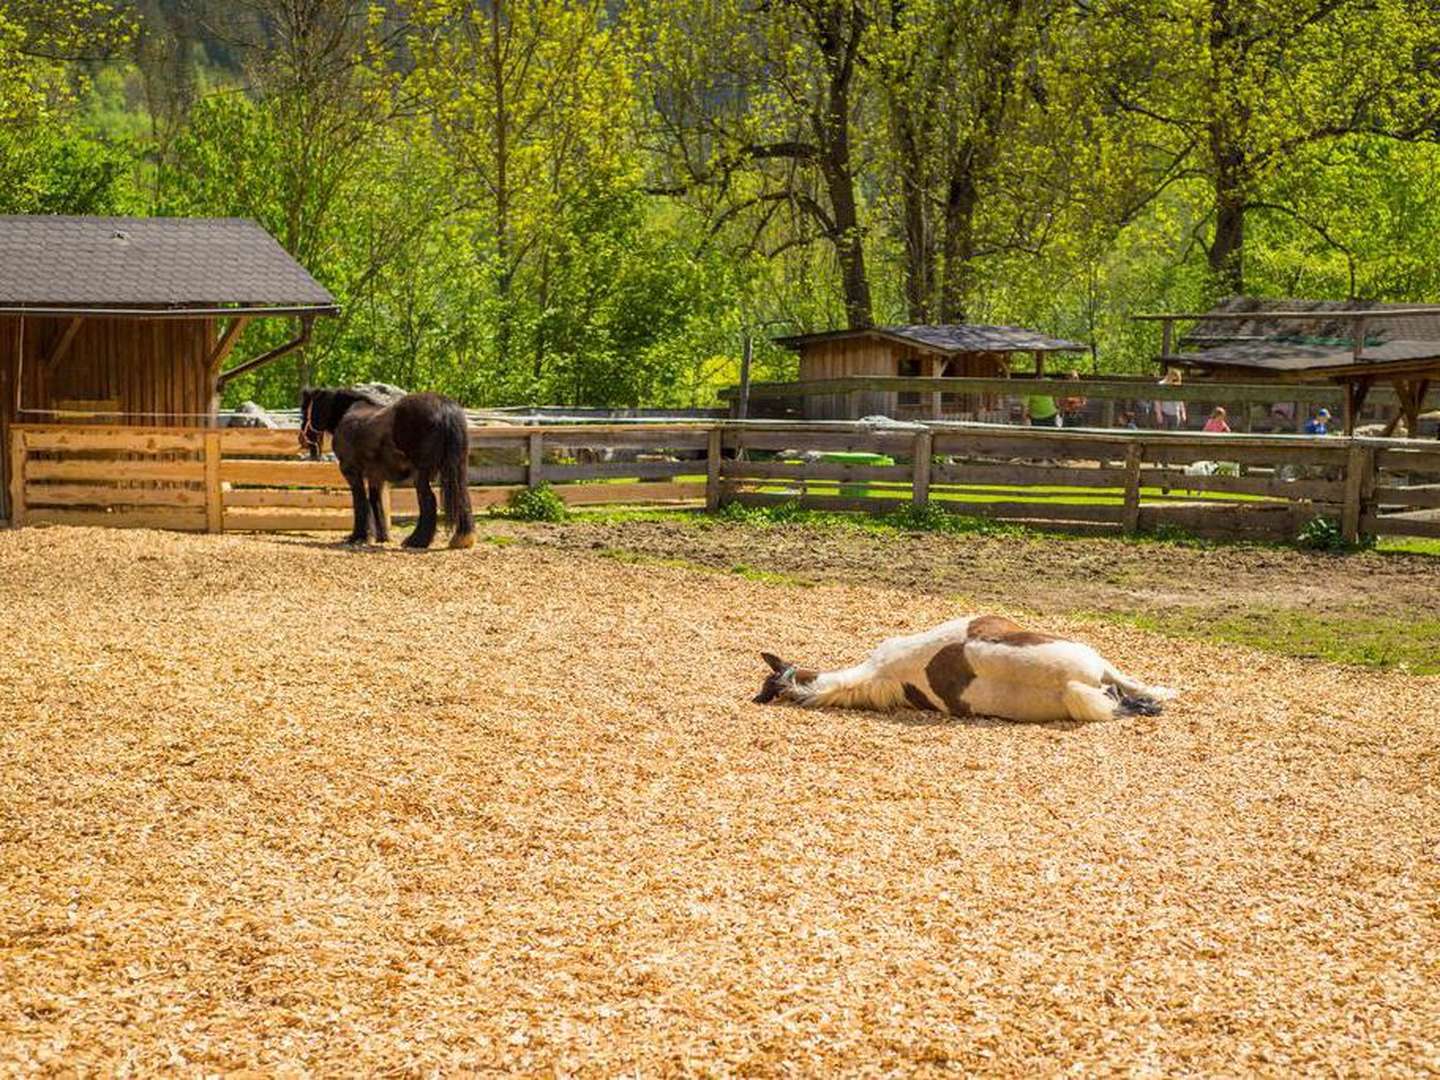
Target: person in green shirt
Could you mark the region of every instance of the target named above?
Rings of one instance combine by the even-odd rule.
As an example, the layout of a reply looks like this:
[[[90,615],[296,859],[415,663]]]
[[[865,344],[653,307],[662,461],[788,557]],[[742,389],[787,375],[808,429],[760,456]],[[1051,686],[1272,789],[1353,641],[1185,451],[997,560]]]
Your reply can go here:
[[[1028,396],[1024,399],[1024,421],[1031,426],[1063,426],[1063,420],[1054,398],[1048,395],[1037,394]]]

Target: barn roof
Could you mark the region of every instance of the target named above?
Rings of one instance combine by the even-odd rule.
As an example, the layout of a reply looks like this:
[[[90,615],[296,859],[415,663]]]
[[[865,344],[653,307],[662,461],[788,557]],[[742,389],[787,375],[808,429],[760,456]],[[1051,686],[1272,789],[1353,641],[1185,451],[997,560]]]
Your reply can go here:
[[[1200,367],[1231,367],[1286,374],[1323,373],[1343,368],[1359,369],[1367,365],[1411,365],[1440,358],[1440,308],[1417,304],[1380,304],[1363,301],[1273,300],[1236,297],[1226,300],[1201,317],[1180,342],[1201,351],[1174,354],[1162,360]],[[1352,338],[1354,312],[1414,312],[1366,319],[1363,345],[1357,364]],[[1316,313],[1315,319],[1267,317],[1267,313]],[[1253,318],[1236,318],[1252,312]]]
[[[184,310],[236,305],[251,306],[281,305],[321,312],[335,309],[335,299],[257,223],[244,219],[0,216],[0,308],[20,309],[157,308]]]
[[[863,330],[843,330],[775,338],[779,345],[798,350],[811,343],[857,337],[877,337],[918,346],[928,350],[948,354],[975,352],[1040,352],[1085,351],[1087,346],[1048,336],[1032,330],[1013,326],[970,324],[940,324],[936,325],[896,325],[875,327]]]
[[[1416,312],[1408,315],[1389,316],[1367,322],[1365,335],[1367,344],[1404,341],[1440,342],[1440,313],[1432,306],[1417,304],[1384,304],[1358,300],[1336,301],[1284,299],[1278,300],[1232,297],[1215,306],[1207,315],[1226,315],[1222,318],[1202,317],[1181,340],[1182,344],[1204,347],[1255,340],[1288,342],[1298,344],[1349,344],[1351,320],[1342,314],[1350,312]],[[1313,312],[1317,313],[1314,320],[1266,319],[1268,312]],[[1233,318],[1246,313],[1254,313],[1254,318]]]

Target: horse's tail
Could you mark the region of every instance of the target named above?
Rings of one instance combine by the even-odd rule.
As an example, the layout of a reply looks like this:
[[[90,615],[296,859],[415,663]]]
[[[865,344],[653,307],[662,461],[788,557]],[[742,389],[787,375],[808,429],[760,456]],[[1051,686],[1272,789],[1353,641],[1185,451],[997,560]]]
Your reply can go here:
[[[452,531],[450,546],[454,548],[472,548],[475,541],[474,522],[468,486],[469,452],[468,418],[457,405],[444,410],[441,424],[442,446],[440,473],[441,500],[445,517]]]

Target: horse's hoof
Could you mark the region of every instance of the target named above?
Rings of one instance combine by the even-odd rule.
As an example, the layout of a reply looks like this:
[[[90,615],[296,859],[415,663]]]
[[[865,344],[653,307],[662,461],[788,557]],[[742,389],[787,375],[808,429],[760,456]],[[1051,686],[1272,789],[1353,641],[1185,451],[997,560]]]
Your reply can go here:
[[[449,546],[452,549],[460,550],[474,548],[476,541],[475,533],[471,533],[457,534],[452,537]]]
[[[364,537],[350,536],[341,541],[340,546],[351,548],[360,548],[368,545],[368,540]]]
[[[402,547],[413,550],[425,550],[429,548],[430,542],[422,542],[411,536],[402,543]]]

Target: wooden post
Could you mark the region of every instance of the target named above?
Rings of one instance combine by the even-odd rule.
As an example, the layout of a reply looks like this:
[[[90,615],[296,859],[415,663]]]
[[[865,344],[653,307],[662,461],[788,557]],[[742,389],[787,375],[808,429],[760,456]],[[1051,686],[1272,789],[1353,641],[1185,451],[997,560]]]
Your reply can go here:
[[[708,432],[707,453],[706,510],[714,512],[721,506],[721,478],[720,474],[722,458],[722,428],[715,426]]]
[[[207,533],[219,533],[223,531],[223,499],[220,475],[221,451],[221,436],[218,430],[205,432],[204,441],[204,464],[205,468],[204,485],[206,511]]]
[[[1128,446],[1125,464],[1125,477],[1124,500],[1122,514],[1122,529],[1128,536],[1138,532],[1140,511],[1140,490],[1141,464],[1143,456],[1143,445],[1136,440]]]
[[[1369,493],[1373,488],[1373,472],[1375,464],[1375,453],[1373,448],[1353,442],[1347,457],[1341,527],[1343,540],[1349,544],[1359,543],[1360,527]]]
[[[1111,398],[1106,398],[1102,400],[1102,426],[1106,428],[1114,428],[1116,417],[1115,399]]]
[[[928,506],[931,472],[931,463],[933,440],[932,432],[927,428],[916,434],[913,451],[912,505],[917,507]]]
[[[744,338],[740,374],[739,395],[732,415],[739,419],[745,419],[748,415],[751,375],[751,370],[753,355],[753,337],[747,332]]]
[[[25,478],[27,453],[23,431],[11,430],[10,489],[10,519],[12,527],[21,527],[25,522],[26,515]]]
[[[527,465],[527,486],[531,489],[537,488],[543,481],[543,435],[537,432],[528,436]]]

